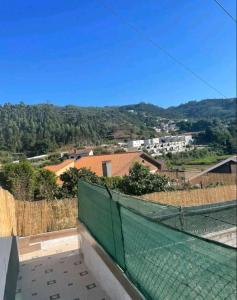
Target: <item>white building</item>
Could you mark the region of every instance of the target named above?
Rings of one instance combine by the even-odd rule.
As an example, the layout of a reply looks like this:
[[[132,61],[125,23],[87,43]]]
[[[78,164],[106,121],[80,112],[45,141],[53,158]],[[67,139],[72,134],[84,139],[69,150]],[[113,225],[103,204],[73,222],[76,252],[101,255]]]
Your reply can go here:
[[[153,143],[149,140],[145,140],[144,147],[152,156],[159,156],[163,154],[166,154],[170,152],[172,153],[183,152],[191,150],[192,149],[186,146],[191,144],[193,140],[191,135],[181,135],[177,136],[166,136],[158,138],[159,142],[155,139],[155,144],[153,141]]]
[[[144,146],[153,145],[160,143],[159,142],[159,138],[154,138],[150,139],[144,140]]]
[[[193,141],[192,135],[185,135],[185,140],[186,144],[191,144]]]
[[[179,135],[175,136],[164,136],[159,138],[155,138],[143,140],[139,140],[129,141],[128,144],[128,148],[132,148],[141,149],[147,150],[152,156],[160,155],[169,153],[170,152],[172,153],[183,152],[191,150],[191,148],[187,146],[191,144],[193,140],[191,135]]]
[[[132,140],[134,141],[129,141],[127,144],[128,148],[138,148],[144,145],[144,140]]]

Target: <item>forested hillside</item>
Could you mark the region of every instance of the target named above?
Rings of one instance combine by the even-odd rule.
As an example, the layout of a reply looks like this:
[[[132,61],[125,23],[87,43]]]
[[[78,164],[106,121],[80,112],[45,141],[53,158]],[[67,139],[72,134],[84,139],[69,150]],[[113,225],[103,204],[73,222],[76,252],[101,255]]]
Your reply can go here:
[[[116,107],[85,107],[69,106],[61,107],[47,104],[33,105],[26,105],[22,103],[17,105],[6,104],[0,107],[0,150],[4,150],[14,152],[23,152],[28,155],[42,154],[63,145],[72,144],[79,146],[89,144],[99,144],[109,140],[130,139],[140,137],[146,138],[153,137],[155,133],[152,127],[157,125],[157,118],[162,117],[180,120],[184,118],[193,119],[208,119],[212,118],[223,119],[230,119],[235,117],[235,107],[236,99],[221,99],[219,100],[204,100],[199,102],[193,101],[179,106],[166,109],[150,104],[142,103],[131,105]]]
[[[185,104],[182,104],[176,107],[172,107],[168,108],[166,112],[170,115],[175,115],[178,117],[183,117],[195,119],[208,119],[213,118],[224,119],[228,118],[229,120],[236,117],[236,97],[231,99],[210,99],[199,101],[191,101]]]
[[[117,138],[133,138],[139,135],[150,136],[153,132],[153,130],[144,125],[144,120],[140,120],[137,115],[131,115],[127,112],[123,113],[116,108],[84,108],[72,106],[60,107],[45,104],[39,105],[25,105],[23,104],[15,105],[6,104],[0,108],[0,150],[4,150],[16,152],[23,152],[27,154],[40,154],[52,150],[56,147],[69,144],[83,145],[90,144],[99,144],[107,140]]]

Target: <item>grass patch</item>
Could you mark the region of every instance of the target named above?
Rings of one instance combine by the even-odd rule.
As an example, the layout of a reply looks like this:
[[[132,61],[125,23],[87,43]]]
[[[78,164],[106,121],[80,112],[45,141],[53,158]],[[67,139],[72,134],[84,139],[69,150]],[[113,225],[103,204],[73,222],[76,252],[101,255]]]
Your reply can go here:
[[[186,163],[188,165],[209,165],[214,164],[229,157],[231,157],[231,155],[223,155],[219,156],[215,155],[208,155],[202,158],[199,158],[193,159]]]

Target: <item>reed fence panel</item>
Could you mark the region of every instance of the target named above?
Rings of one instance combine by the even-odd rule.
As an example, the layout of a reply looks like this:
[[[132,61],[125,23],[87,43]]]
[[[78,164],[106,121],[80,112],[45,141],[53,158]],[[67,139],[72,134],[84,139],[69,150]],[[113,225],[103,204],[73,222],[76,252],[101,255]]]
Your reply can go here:
[[[8,191],[0,188],[0,236],[8,236],[13,235],[24,236],[33,235],[46,232],[70,228],[76,227],[78,211],[77,210],[77,199],[73,198],[60,200],[53,200],[31,201],[33,202],[16,200]]]
[[[5,236],[16,235],[17,231],[16,221],[15,214],[15,201],[12,195],[7,191],[1,188],[0,189],[0,236]]]
[[[201,205],[215,203],[223,202],[232,200],[236,200],[236,185],[227,185],[225,186],[213,187],[202,189],[196,189],[181,191],[161,192],[157,192],[148,194],[141,196],[142,199],[150,201],[173,205],[182,206],[188,206]]]

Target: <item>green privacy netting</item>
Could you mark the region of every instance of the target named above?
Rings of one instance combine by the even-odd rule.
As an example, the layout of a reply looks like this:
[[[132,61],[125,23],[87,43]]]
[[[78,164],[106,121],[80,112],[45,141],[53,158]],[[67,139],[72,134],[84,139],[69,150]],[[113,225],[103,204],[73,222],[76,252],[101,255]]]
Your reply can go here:
[[[232,202],[225,205],[211,205],[199,207],[182,208],[151,203],[110,191],[103,187],[79,181],[79,218],[105,250],[122,269],[147,299],[236,299],[236,249],[201,238],[187,232],[207,233],[233,227],[237,223],[233,213],[236,208],[236,203]],[[226,227],[219,224],[224,224],[229,223]]]

